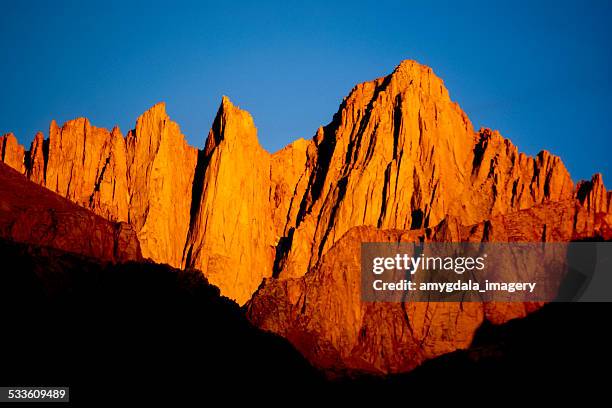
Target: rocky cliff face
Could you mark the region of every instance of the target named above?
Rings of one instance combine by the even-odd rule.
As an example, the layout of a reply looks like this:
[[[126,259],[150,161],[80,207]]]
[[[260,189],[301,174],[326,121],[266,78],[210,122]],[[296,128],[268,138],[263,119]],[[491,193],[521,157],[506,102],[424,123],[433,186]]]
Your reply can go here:
[[[0,137],[0,160],[9,166],[20,172],[25,170],[24,162],[25,154],[25,149],[18,142],[16,138],[11,132]]]
[[[105,262],[122,262],[142,259],[138,240],[135,232],[129,224],[121,222],[117,223],[109,221],[27,180],[22,175],[0,162],[0,238],[17,242],[56,249]]]
[[[351,226],[368,225],[383,228],[416,229],[435,225],[448,215],[456,216],[466,224],[476,223],[489,217],[522,209],[547,201],[558,201],[573,197],[573,183],[561,161],[547,152],[541,152],[535,159],[519,153],[515,146],[498,133],[485,129],[475,133],[468,118],[450,98],[441,80],[428,68],[411,61],[405,61],[389,76],[357,86],[345,100],[331,123],[320,131],[315,138],[317,160],[305,194],[296,202],[300,209],[293,226],[288,224],[290,245],[279,255],[278,275],[288,277],[302,276]]]
[[[286,225],[296,212],[295,197],[306,190],[307,154],[309,142],[298,140],[275,154],[269,154],[259,144],[253,120],[248,113],[233,105],[228,97],[224,97],[201,155],[197,174],[199,195],[195,196],[192,206],[193,217],[185,250],[184,265],[200,269],[207,275],[208,279],[241,304],[249,299],[264,278],[272,276],[277,244],[286,231]]]
[[[167,263],[175,267],[180,267],[186,237],[189,227],[193,184],[198,152],[195,148],[188,146],[177,124],[171,120],[166,113],[164,103],[159,103],[138,118],[135,130],[129,132],[126,142],[127,146],[127,181],[129,221],[138,232],[144,256],[161,263]]]
[[[92,126],[85,117],[66,122],[61,128],[53,121],[50,126],[49,134],[48,161],[44,163],[36,162],[45,156],[34,154],[34,168],[46,168],[45,187],[86,208],[90,208],[100,215],[112,220],[127,221],[127,198],[125,165],[126,149],[121,133],[116,128],[111,132],[105,129]]]
[[[191,194],[198,150],[187,145],[177,124],[171,121],[166,113],[164,104],[157,104],[137,119],[135,129],[129,132],[125,139],[117,126],[110,131],[90,125],[89,119],[81,118],[69,121],[60,127],[53,120],[49,130],[49,137],[46,141],[42,133],[37,134],[28,152],[18,145],[12,133],[0,139],[3,161],[35,182],[109,220],[129,223],[137,232],[144,256],[158,262],[180,267],[190,219]]]
[[[383,230],[370,227],[353,227],[325,253],[319,263],[302,277],[286,279],[267,279],[247,306],[247,314],[255,324],[289,339],[311,362],[333,374],[361,371],[380,373],[393,373],[411,370],[426,360],[469,346],[477,329],[485,322],[500,324],[526,315],[542,306],[537,303],[435,303],[363,303],[360,294],[361,275],[360,252],[362,242],[564,242],[576,239],[593,238],[612,239],[610,224],[602,219],[603,213],[596,213],[571,200],[542,204],[512,213],[499,215],[481,223],[465,226],[456,217],[448,217],[435,227],[417,230]]]
[[[45,174],[48,155],[48,148],[49,144],[47,139],[46,141],[42,132],[38,132],[31,144],[30,150],[27,152],[26,159],[26,166],[25,173],[28,179],[39,185],[45,185]]]
[[[268,193],[272,187],[270,177],[271,156],[258,143],[256,128],[250,115],[231,104],[228,97],[224,97],[206,143],[205,149],[202,153],[202,169],[199,196],[195,197],[194,214],[185,251],[185,264],[205,271],[210,282],[222,288],[241,304],[247,301],[265,276],[270,276],[274,257],[275,236]]]
[[[300,139],[272,155],[260,147],[252,117],[224,97],[202,151],[187,145],[177,124],[170,120],[163,104],[157,104],[137,119],[136,128],[123,137],[117,128],[110,131],[92,126],[86,118],[69,121],[60,128],[52,122],[47,140],[39,133],[26,153],[11,134],[0,138],[1,159],[33,181],[110,220],[128,222],[137,233],[145,257],[177,267],[197,267],[227,296],[248,307],[250,317],[263,327],[286,336],[319,365],[337,370],[364,369],[382,372],[407,370],[425,359],[469,344],[475,328],[485,320],[500,322],[526,314],[534,305],[361,305],[356,282],[357,249],[361,240],[564,240],[610,236],[612,194],[606,191],[600,175],[575,185],[560,159],[544,150],[533,158],[525,155],[496,131],[485,129],[476,130],[432,70],[413,61],[403,61],[390,75],[356,86],[345,99],[329,124],[318,129],[312,140]]]
[[[202,151],[187,145],[178,125],[168,117],[163,103],[157,104],[138,118],[134,129],[124,138],[117,127],[111,131],[93,126],[85,117],[69,121],[60,127],[52,121],[48,139],[38,132],[27,153],[12,134],[2,137],[2,158],[5,163],[26,175],[29,179],[110,220],[128,222],[137,233],[144,257],[176,267],[191,267],[199,269],[228,296],[242,304],[248,300],[264,278],[272,275],[277,243],[285,235],[288,218],[295,219],[298,209],[296,196],[302,195],[307,187],[310,168],[314,166],[314,156],[307,165],[307,151],[313,144],[301,139],[275,154],[269,154],[259,144],[253,120],[247,111],[240,110],[225,96]]]

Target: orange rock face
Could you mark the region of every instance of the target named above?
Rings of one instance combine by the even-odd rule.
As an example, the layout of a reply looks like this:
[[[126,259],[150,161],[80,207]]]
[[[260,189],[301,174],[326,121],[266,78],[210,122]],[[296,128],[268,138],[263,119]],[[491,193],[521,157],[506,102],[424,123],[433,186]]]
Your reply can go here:
[[[0,137],[0,160],[6,164],[19,172],[23,172],[25,169],[24,163],[25,151],[23,147],[18,142],[16,138],[11,132]]]
[[[144,257],[180,268],[190,219],[191,193],[198,150],[187,145],[177,124],[168,118],[164,104],[158,104],[145,113],[137,120],[136,127],[125,139],[117,127],[111,131],[93,126],[85,117],[66,122],[61,128],[53,121],[50,126],[48,140],[44,140],[42,133],[37,134],[26,157],[27,166],[19,165],[19,159],[23,164],[23,147],[17,145],[15,137],[9,134],[1,139],[7,153],[2,156],[4,162],[27,176],[31,180],[112,221],[129,222],[137,232]]]
[[[200,181],[201,194],[194,197],[194,214],[185,251],[185,265],[203,270],[210,282],[221,288],[222,293],[242,304],[248,300],[264,278],[272,275],[276,247],[283,233],[297,185],[301,183],[303,190],[306,186],[305,167],[308,142],[301,139],[272,156],[259,145],[253,120],[249,114],[233,105],[228,97],[224,97],[200,159],[200,172],[196,176]]]
[[[286,336],[316,364],[331,370],[404,371],[434,356],[469,345],[476,328],[485,320],[497,323],[523,316],[538,305],[514,304],[422,304],[408,305],[361,304],[359,290],[359,244],[364,240],[406,240],[559,241],[610,236],[612,193],[606,191],[600,174],[576,186],[559,158],[545,151],[529,158],[496,131],[482,129],[477,131],[432,70],[413,61],[404,61],[388,76],[356,86],[344,100],[331,123],[318,129],[312,140],[300,139],[272,155],[260,146],[252,117],[224,97],[202,151],[187,145],[178,126],[167,116],[164,104],[157,104],[137,119],[136,128],[123,137],[117,128],[110,131],[92,126],[85,118],[68,122],[60,128],[52,122],[48,141],[39,133],[26,153],[11,135],[1,138],[2,160],[33,180],[112,221],[127,221],[138,235],[143,256],[172,266],[198,268],[227,296],[248,307],[249,315],[256,324]]]
[[[451,101],[442,83],[428,68],[406,60],[388,77],[357,86],[344,102],[332,123],[320,130],[314,140],[317,157],[296,218],[287,220],[287,244],[277,249],[276,273],[281,279],[268,279],[248,304],[249,317],[258,325],[287,337],[316,365],[332,371],[363,370],[378,372],[399,372],[411,369],[425,360],[469,345],[476,329],[486,320],[496,323],[523,316],[539,305],[527,304],[425,304],[367,304],[360,302],[360,242],[429,240],[438,241],[567,241],[572,239],[598,237],[610,238],[609,195],[598,177],[581,185],[578,196],[568,172],[558,158],[544,151],[533,158],[520,154],[515,146],[497,132],[486,129],[475,132],[465,114]]]
[[[193,182],[198,153],[196,149],[187,145],[178,125],[170,119],[166,113],[164,104],[160,102],[137,119],[136,128],[127,135],[127,181],[129,221],[138,232],[144,256],[160,263],[166,263],[180,268],[187,234],[189,229]]]
[[[129,224],[111,222],[71,202],[28,180],[17,172],[0,162],[0,237],[18,242],[53,248],[81,255],[103,261],[120,262],[142,259],[138,240],[135,232]]]
[[[45,186],[55,192],[86,208],[90,209],[111,220],[127,221],[127,202],[125,160],[126,152],[125,143],[120,133],[115,129],[112,133],[105,129],[92,126],[86,118],[81,118],[65,123],[60,129],[54,121],[50,124],[48,161],[46,167]],[[33,174],[39,173],[39,170],[33,170]]]
[[[40,185],[45,185],[45,169],[48,153],[48,141],[44,141],[44,136],[42,132],[38,132],[35,137],[31,145],[30,151],[28,152],[27,175],[28,179]]]
[[[597,236],[599,237],[606,236],[609,226],[612,226],[612,192],[606,191],[601,174],[595,174],[590,181],[581,181],[577,186],[577,198],[581,205],[583,210],[576,215],[575,224],[582,232],[583,237]]]
[[[370,227],[354,227],[335,243],[316,266],[300,278],[266,280],[247,306],[247,315],[256,325],[286,337],[314,364],[333,374],[339,374],[354,371],[366,371],[378,373],[393,373],[411,370],[426,360],[469,346],[477,329],[486,321],[497,324],[521,317],[542,306],[536,303],[454,303],[450,302],[378,303],[362,302],[360,294],[361,275],[360,250],[362,242],[537,242],[542,241],[561,242],[579,238],[598,236],[612,240],[612,230],[608,224],[598,223],[598,233],[573,226],[573,220],[579,217],[589,219],[588,226],[597,219],[597,214],[579,205],[572,199],[554,203],[541,204],[525,210],[497,216],[485,222],[469,226],[461,225],[454,216],[444,220],[435,227],[422,230],[383,230]]]
[[[189,266],[201,269],[206,275],[210,282],[221,288],[223,293],[236,300],[241,304],[247,301],[265,275],[270,277],[274,255],[275,237],[268,194],[271,188],[270,177],[270,155],[259,146],[253,120],[249,114],[232,105],[228,98],[224,98],[210,133],[201,159],[203,163],[201,193],[195,202],[196,209],[185,252],[185,263]]]
[[[293,198],[300,209],[294,228],[288,225],[292,242],[289,249],[281,255],[277,268],[280,276],[291,277],[302,276],[351,226],[368,225],[380,228],[412,229],[437,225],[447,214],[458,217],[468,225],[495,215],[523,209],[548,200],[556,201],[573,197],[573,183],[561,160],[543,151],[534,159],[519,153],[515,146],[495,132],[485,129],[475,133],[468,118],[450,98],[441,80],[428,68],[411,61],[404,61],[390,76],[357,86],[344,101],[333,122],[319,132],[315,138],[317,159],[305,196]]]

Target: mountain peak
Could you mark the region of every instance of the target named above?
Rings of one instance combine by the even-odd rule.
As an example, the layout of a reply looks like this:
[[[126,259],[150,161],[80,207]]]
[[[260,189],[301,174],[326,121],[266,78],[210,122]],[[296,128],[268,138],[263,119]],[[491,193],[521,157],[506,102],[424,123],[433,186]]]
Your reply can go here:
[[[148,109],[145,113],[159,113],[166,114],[166,105],[164,101],[160,101],[155,104]]]
[[[225,95],[222,95],[222,97],[221,106],[225,108],[230,108],[234,107],[234,106],[229,97]]]
[[[144,126],[152,126],[159,127],[161,122],[170,119],[166,112],[166,107],[164,102],[158,102],[140,115],[137,119],[136,123],[136,127],[137,133],[141,133],[137,131]]]
[[[408,71],[416,69],[432,72],[431,68],[423,64],[422,64],[415,60],[410,59],[406,59],[401,61],[400,62],[396,67],[394,71],[394,72],[403,71]]]
[[[257,131],[252,117],[248,111],[241,109],[232,103],[229,97],[223,95],[220,105],[207,139],[205,150],[209,152],[223,141],[232,145],[237,144],[259,146],[257,135]]]
[[[0,137],[0,161],[4,162],[11,167],[23,173],[24,167],[24,157],[25,151],[23,147],[18,142],[16,138],[13,133],[8,133]]]
[[[111,133],[111,135],[115,136],[116,135],[123,137],[122,134],[122,133],[118,125],[116,125],[112,128]]]
[[[450,100],[449,94],[442,79],[436,75],[430,67],[419,63],[413,60],[403,60],[395,69],[390,76],[390,82],[394,82],[395,87],[401,92],[413,87],[422,93],[436,99]]]
[[[248,121],[253,122],[252,117],[248,111],[242,109],[238,106],[234,104],[228,96],[224,95],[223,94],[220,106],[218,111],[217,116],[222,115],[228,115],[225,117],[229,117],[229,115],[240,116],[244,119]]]

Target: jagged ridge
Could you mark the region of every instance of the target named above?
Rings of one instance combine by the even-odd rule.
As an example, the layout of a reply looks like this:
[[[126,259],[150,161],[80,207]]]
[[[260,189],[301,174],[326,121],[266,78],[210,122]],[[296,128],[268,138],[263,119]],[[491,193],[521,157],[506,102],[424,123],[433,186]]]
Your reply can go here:
[[[10,134],[0,139],[2,160],[32,180],[109,219],[129,222],[137,232],[144,256],[177,267],[197,267],[228,296],[244,304],[265,277],[287,278],[304,276],[352,226],[367,225],[384,229],[421,229],[435,226],[448,216],[458,217],[464,226],[545,203],[579,199],[596,213],[609,214],[611,194],[605,190],[600,175],[576,188],[560,159],[543,150],[534,159],[518,152],[517,148],[497,132],[485,128],[475,132],[468,118],[451,99],[443,83],[432,70],[413,61],[404,61],[388,76],[356,86],[344,100],[330,124],[320,128],[311,140],[299,140],[271,155],[258,144],[256,128],[250,115],[224,97],[202,151],[187,145],[178,125],[169,119],[163,103],[157,104],[140,117],[125,139],[117,127],[110,132],[93,126],[84,117],[66,123],[60,128],[52,121],[47,141],[38,133],[27,153]]]

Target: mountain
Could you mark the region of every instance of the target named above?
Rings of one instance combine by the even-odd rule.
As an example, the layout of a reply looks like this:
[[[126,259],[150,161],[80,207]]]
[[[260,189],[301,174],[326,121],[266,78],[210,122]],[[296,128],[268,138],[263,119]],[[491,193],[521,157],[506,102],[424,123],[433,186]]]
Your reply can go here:
[[[500,215],[478,224],[462,225],[457,218],[448,217],[435,227],[417,230],[384,230],[366,226],[352,228],[325,253],[320,262],[302,277],[285,279],[266,279],[246,307],[247,315],[257,326],[285,337],[313,363],[333,376],[344,376],[362,372],[380,374],[399,373],[412,370],[426,361],[453,351],[470,347],[479,328],[486,324],[500,325],[514,319],[524,317],[542,307],[543,303],[527,302],[419,302],[387,303],[363,302],[361,296],[361,270],[360,255],[362,242],[565,242],[578,239],[612,239],[612,230],[607,222],[600,225],[594,214],[572,200],[542,205],[513,213]],[[519,271],[525,260],[517,257],[511,269]]]
[[[12,331],[0,338],[0,348],[5,356],[0,373],[2,383],[70,385],[70,402],[84,405],[93,400],[110,404],[118,398],[133,401],[208,401],[230,385],[254,398],[272,384],[297,392],[300,387],[321,388],[324,378],[284,339],[256,328],[247,320],[237,304],[219,294],[218,288],[210,285],[200,271],[175,269],[168,266],[140,261],[113,263],[53,248],[15,242],[0,238],[0,254],[3,264],[0,276],[0,315],[4,321],[12,321]],[[100,383],[113,382],[113,392],[101,392]]]
[[[467,304],[451,308],[465,329],[440,317],[445,304],[431,304],[426,307],[434,310],[430,332],[452,334],[454,343],[438,340],[438,346],[453,352],[437,358],[426,359],[424,353],[434,350],[436,335],[429,335],[418,349],[415,342],[402,344],[388,334],[390,329],[408,327],[397,318],[424,305],[371,305],[364,308],[364,325],[359,337],[371,342],[369,351],[361,353],[362,365],[357,366],[358,351],[341,357],[330,346],[336,336],[343,339],[355,326],[325,312],[341,310],[352,301],[344,295],[348,282],[337,278],[344,272],[354,273],[355,269],[346,267],[361,239],[404,241],[417,237],[421,231],[386,231],[368,227],[355,227],[326,254],[320,269],[301,278],[267,282],[251,304],[247,314],[210,284],[199,270],[180,270],[141,259],[136,247],[127,247],[116,256],[105,243],[137,242],[128,225],[118,234],[124,238],[116,241],[118,224],[107,221],[30,181],[0,162],[0,257],[4,263],[0,277],[0,314],[11,323],[11,331],[0,340],[0,348],[6,352],[0,377],[4,382],[71,385],[71,401],[149,400],[210,400],[212,395],[223,395],[229,384],[251,398],[270,402],[269,384],[299,395],[320,396],[323,391],[343,399],[392,394],[444,384],[463,390],[477,384],[495,389],[519,376],[526,386],[542,390],[541,378],[554,379],[555,389],[561,384],[576,387],[575,373],[608,366],[605,330],[600,324],[610,312],[600,304],[490,305]],[[386,349],[400,372],[424,363],[410,373],[383,376],[370,365],[363,365],[364,355],[378,361]],[[430,233],[440,238],[464,233],[477,240],[484,229],[467,229],[445,222]],[[333,381],[326,381],[287,340],[257,328],[254,324],[286,336],[307,358],[331,374],[344,374]],[[306,300],[292,308],[282,290],[304,284]],[[513,305],[512,313],[527,316],[501,325],[494,311],[505,312]],[[503,217],[492,221],[488,231],[496,232],[508,221]],[[99,384],[112,378],[113,393],[100,393]],[[267,304],[276,315],[260,313]],[[553,228],[551,237],[561,237],[564,232]],[[534,217],[537,212],[527,209],[526,216]],[[410,327],[414,330],[421,326],[413,320]],[[568,355],[567,349],[583,350]],[[474,319],[487,314],[487,320]]]
[[[50,248],[93,258],[103,262],[117,263],[143,260],[137,236],[131,225],[123,222],[113,222],[95,214],[52,192],[26,179],[20,174],[3,163],[0,163],[0,238],[15,242]]]
[[[499,324],[539,309],[538,304],[362,304],[359,297],[358,247],[363,240],[402,241],[566,241],[578,239],[611,239],[612,192],[607,192],[600,174],[575,185],[560,158],[544,151],[530,158],[497,132],[489,129],[474,130],[467,116],[449,96],[442,80],[429,68],[412,61],[403,61],[390,75],[356,86],[341,104],[330,123],[319,128],[311,140],[300,139],[271,155],[260,146],[252,117],[224,96],[202,151],[187,145],[178,125],[169,118],[162,102],[145,112],[125,138],[117,128],[110,131],[92,126],[86,118],[75,119],[60,127],[52,121],[48,140],[38,133],[27,152],[10,133],[0,139],[2,160],[32,181],[113,222],[126,223],[136,232],[143,257],[181,269],[198,269],[228,297],[237,301],[257,325],[286,337],[315,364],[331,372],[365,371],[383,373],[406,371],[436,356],[469,346],[478,327],[487,322]]]

